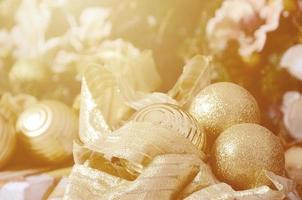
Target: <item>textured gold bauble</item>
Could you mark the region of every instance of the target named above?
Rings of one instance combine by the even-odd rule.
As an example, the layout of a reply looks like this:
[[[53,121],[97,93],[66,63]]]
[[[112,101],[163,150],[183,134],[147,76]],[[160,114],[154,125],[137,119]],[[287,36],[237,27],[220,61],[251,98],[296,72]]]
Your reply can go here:
[[[223,132],[217,139],[214,144],[212,151],[212,157],[211,164],[215,173],[220,180],[230,184],[236,189],[248,189],[263,185],[271,185],[271,183],[265,174],[265,170],[273,172],[277,174],[282,175],[284,171],[284,150],[278,137],[277,137],[267,129],[257,124],[244,123],[242,124],[234,125]]]
[[[40,159],[43,160],[54,163],[60,162],[64,160],[72,155],[72,150],[73,140],[78,137],[78,117],[69,107],[62,103],[57,101],[42,101],[27,108],[19,117],[17,123],[17,129],[19,132],[22,143],[35,155]]]
[[[0,114],[0,168],[4,166],[8,161],[12,155],[13,152],[15,148],[16,140],[16,134],[14,124],[7,120]]]
[[[194,146],[203,151],[207,150],[206,149],[206,135],[203,128],[199,128],[198,124],[194,118],[188,113],[184,111],[179,107],[175,105],[169,104],[153,104],[142,109],[135,113],[132,120],[139,122],[150,122],[156,125],[161,126],[168,129],[172,129],[176,133],[178,133],[186,138],[191,141]]]
[[[259,123],[260,119],[260,113],[258,105],[256,101],[252,95],[245,89],[238,85],[232,83],[226,82],[222,82],[218,83],[212,84],[202,90],[195,98],[190,106],[189,111],[197,120],[200,126],[204,127],[206,132],[211,140],[213,140],[223,131],[227,128],[233,125],[240,123]]]

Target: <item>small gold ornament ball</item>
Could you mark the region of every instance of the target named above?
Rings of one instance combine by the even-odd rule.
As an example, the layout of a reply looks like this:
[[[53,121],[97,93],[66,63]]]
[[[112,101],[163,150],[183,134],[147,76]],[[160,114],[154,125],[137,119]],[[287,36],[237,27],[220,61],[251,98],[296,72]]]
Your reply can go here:
[[[205,130],[210,139],[213,140],[222,132],[229,127],[236,124],[243,123],[259,123],[260,119],[260,111],[257,103],[255,99],[247,90],[236,84],[228,82],[221,82],[212,84],[202,90],[195,98],[190,106],[189,111],[197,120],[200,126],[202,126]]]
[[[265,170],[273,172],[277,174],[282,175],[284,171],[284,167],[285,163],[284,158],[284,151],[281,143],[278,137],[277,137],[267,129],[257,124],[245,123],[241,124],[238,124],[231,127],[224,131],[217,139],[214,144],[212,151],[212,158],[211,162],[214,172],[219,179],[231,185],[236,189],[247,189],[265,185],[271,186],[271,183],[265,174]]]

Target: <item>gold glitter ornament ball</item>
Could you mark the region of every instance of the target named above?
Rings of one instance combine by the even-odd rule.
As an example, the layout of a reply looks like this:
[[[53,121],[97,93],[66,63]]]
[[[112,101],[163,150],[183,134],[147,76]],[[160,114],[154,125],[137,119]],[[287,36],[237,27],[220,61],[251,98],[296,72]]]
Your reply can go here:
[[[260,119],[260,111],[257,103],[255,99],[247,90],[236,84],[228,82],[221,82],[212,84],[203,89],[193,100],[190,106],[189,111],[197,120],[200,126],[204,128],[208,135],[210,140],[214,140],[219,134],[229,127],[236,124],[243,123],[259,123]]]
[[[285,163],[284,158],[284,151],[281,143],[278,137],[277,137],[267,129],[257,124],[244,123],[242,124],[234,125],[223,132],[217,139],[214,144],[212,151],[212,158],[211,162],[214,172],[220,180],[230,184],[236,189],[247,189],[265,185],[271,186],[271,183],[265,174],[265,170],[271,171],[277,174],[282,175],[284,171],[284,167]]]

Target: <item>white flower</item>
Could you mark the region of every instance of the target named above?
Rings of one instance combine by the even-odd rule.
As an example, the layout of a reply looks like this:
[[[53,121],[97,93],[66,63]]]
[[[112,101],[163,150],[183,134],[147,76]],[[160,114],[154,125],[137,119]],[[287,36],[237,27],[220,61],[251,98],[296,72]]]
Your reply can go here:
[[[53,65],[51,66],[51,70],[55,73],[62,73],[68,71],[73,63],[77,62],[79,60],[80,56],[77,54],[76,53],[63,50],[59,50],[56,55],[56,56],[53,61]]]
[[[96,54],[97,56],[105,66],[117,76],[126,80],[128,83],[130,85],[136,89],[142,91],[150,91],[154,90],[158,88],[161,82],[161,80],[155,65],[151,51],[141,51],[133,46],[132,44],[121,39],[111,41],[109,40],[103,42],[97,50]]]
[[[283,55],[280,62],[280,66],[287,69],[291,75],[300,80],[302,80],[302,44],[298,44],[289,48]]]
[[[49,9],[41,4],[36,0],[23,0],[15,15],[16,25],[13,29],[12,32],[13,37],[16,48],[14,54],[16,58],[31,58],[39,56],[41,54],[41,50],[45,44],[46,38],[45,40],[45,35],[51,15]]]
[[[0,58],[3,58],[7,56],[12,49],[13,47],[12,39],[10,34],[7,30],[3,29],[0,29]]]
[[[94,45],[98,43],[102,40],[110,35],[112,26],[108,19],[111,10],[99,7],[92,7],[90,8],[86,8],[81,14],[78,25],[75,19],[73,19],[73,24],[69,34],[67,37],[69,37],[69,40],[76,49],[81,49],[85,43],[89,45]]]
[[[283,101],[282,110],[284,115],[283,120],[284,123],[290,134],[293,138],[298,140],[302,140],[302,122],[301,124],[302,118],[302,96],[299,92],[291,91],[284,94]]]
[[[95,46],[88,48],[84,48],[79,51],[70,51],[62,49],[58,51],[53,61],[53,64],[51,68],[54,73],[61,73],[70,70],[76,70],[78,75],[77,79],[81,80],[81,76],[86,69],[91,65],[98,64],[102,65],[112,72],[117,79],[122,79],[128,84],[136,90],[147,92],[157,89],[161,83],[161,79],[155,65],[151,51],[142,51],[133,46],[132,44],[121,39],[116,40],[106,40],[100,43],[95,42]]]
[[[80,24],[81,30],[80,28],[81,33],[80,33],[83,38],[91,39],[94,40],[98,40],[103,38],[108,37],[111,32],[111,27],[112,25],[107,20],[109,16],[111,10],[103,8],[91,7],[93,8],[88,8],[83,11],[80,17]]]
[[[103,40],[110,35],[111,31],[111,24],[108,20],[110,10],[105,8],[97,7],[90,7],[85,9],[81,14],[78,20],[74,16],[67,12],[69,22],[71,27],[61,39],[62,48],[57,51],[52,64],[51,70],[56,73],[62,73],[69,70],[77,70],[79,74],[77,78],[81,79],[81,74],[87,65],[81,66],[86,62],[86,58],[91,61],[95,58],[97,50]]]
[[[263,48],[266,41],[267,33],[278,28],[280,15],[283,9],[283,0],[224,0],[221,8],[216,11],[215,17],[208,21],[206,30],[209,41],[209,47],[216,51],[221,51],[225,49],[229,41],[233,40],[239,42],[239,53],[243,56],[247,56],[255,52],[260,52]]]

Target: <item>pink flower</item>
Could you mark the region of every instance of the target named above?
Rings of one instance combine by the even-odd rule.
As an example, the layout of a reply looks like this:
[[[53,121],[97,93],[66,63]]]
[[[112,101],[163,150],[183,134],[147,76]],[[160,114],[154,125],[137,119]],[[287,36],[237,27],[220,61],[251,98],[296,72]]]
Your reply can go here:
[[[300,80],[302,80],[302,46],[300,43],[289,48],[283,55],[280,62],[280,66],[283,68],[286,68],[292,76]]]
[[[290,91],[290,92],[285,93],[283,99],[283,103],[282,110],[284,115],[283,120],[284,123],[291,136],[295,139],[301,141],[302,139],[302,122],[301,124],[302,116],[302,95],[298,92],[294,91]]]
[[[260,52],[263,48],[265,44],[267,35],[268,32],[276,30],[278,28],[280,15],[283,9],[283,0],[225,0],[220,8],[216,12],[215,17],[208,21],[206,31],[210,48],[216,51],[221,51],[225,49],[229,41],[233,40],[239,42],[239,54],[246,57],[254,52]]]

